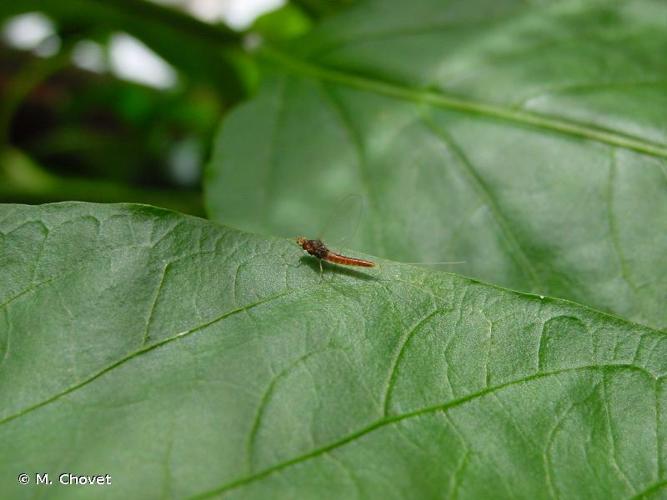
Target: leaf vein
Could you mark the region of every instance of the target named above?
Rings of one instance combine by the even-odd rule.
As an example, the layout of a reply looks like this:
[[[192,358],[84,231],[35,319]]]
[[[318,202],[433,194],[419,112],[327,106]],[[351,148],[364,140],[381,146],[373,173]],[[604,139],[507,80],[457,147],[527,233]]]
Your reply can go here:
[[[632,483],[618,463],[616,445],[616,438],[614,434],[613,425],[609,404],[609,400],[607,388],[608,383],[606,374],[603,374],[601,383],[602,397],[602,403],[604,407],[606,424],[610,446],[610,451],[609,449],[612,467],[615,471],[623,483],[629,488],[632,493],[638,492]]]
[[[422,408],[413,411],[384,418],[369,425],[338,440],[296,457],[276,464],[265,469],[196,495],[190,498],[207,498],[241,487],[268,476],[294,465],[299,464],[318,457],[343,446],[377,430],[402,421],[454,408],[509,387],[560,375],[566,373],[572,373],[610,369],[627,369],[639,371],[647,374],[652,378],[656,377],[640,367],[624,364],[599,364],[565,368],[548,372],[537,373],[480,390],[441,404]]]
[[[257,435],[262,421],[264,412],[271,398],[278,383],[291,373],[293,369],[303,363],[311,357],[321,354],[327,349],[310,352],[300,357],[280,372],[273,378],[264,392],[259,403],[248,438],[246,449],[246,453],[250,471],[253,467],[253,459]]]
[[[290,294],[300,292],[301,290],[288,290],[245,306],[228,311],[221,315],[200,325],[184,331],[155,343],[141,348],[123,357],[118,360],[94,373],[87,378],[60,392],[46,399],[21,410],[0,420],[0,425],[4,424],[23,416],[83,387],[116,368],[135,358],[173,341],[180,339],[236,314],[276,300]]]
[[[649,495],[658,491],[663,488],[667,487],[667,480],[661,480],[651,485],[633,497],[631,498],[634,500],[644,499],[649,498]]]
[[[384,400],[384,416],[387,417],[389,413],[389,407],[391,400],[391,396],[396,384],[397,375],[398,371],[398,367],[405,353],[406,348],[411,339],[420,329],[424,325],[433,317],[441,311],[437,308],[425,316],[409,329],[403,337],[399,341],[399,347],[396,355],[393,360],[385,391]]]
[[[154,296],[149,313],[147,317],[145,330],[142,337],[142,346],[148,345],[149,337],[150,326],[153,316],[163,285],[168,268],[171,263],[167,263],[162,269],[161,275]]]
[[[462,149],[449,134],[436,125],[431,119],[425,117],[424,122],[436,137],[442,141],[445,146],[453,152],[463,166],[468,180],[473,188],[490,209],[514,259],[526,273],[528,279],[531,283],[533,291],[546,291],[540,281],[536,271],[529,258],[511,229],[497,202],[484,182]]]
[[[625,281],[635,293],[637,295],[638,288],[631,279],[627,264],[627,260],[621,246],[620,241],[619,233],[614,214],[615,202],[615,195],[614,190],[616,182],[616,174],[618,168],[616,154],[613,148],[611,154],[607,192],[607,210],[611,244],[617,256],[620,269],[621,275]]]
[[[502,120],[547,131],[620,147],[656,157],[667,158],[667,145],[653,142],[616,131],[560,118],[510,108],[503,106],[450,96],[443,93],[430,90],[414,89],[388,81],[370,78],[347,72],[329,68],[296,58],[275,48],[266,46],[260,54],[267,59],[280,65],[289,71],[312,78],[329,81],[350,87],[420,104],[427,104],[437,107],[475,115],[479,115]]]

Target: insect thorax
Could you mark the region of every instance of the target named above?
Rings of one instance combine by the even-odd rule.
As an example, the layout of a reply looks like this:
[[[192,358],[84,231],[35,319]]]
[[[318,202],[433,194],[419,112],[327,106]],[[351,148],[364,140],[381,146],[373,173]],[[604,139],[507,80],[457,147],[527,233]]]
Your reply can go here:
[[[327,248],[321,240],[310,240],[307,250],[310,254],[316,257],[321,259],[326,257],[329,252]]]

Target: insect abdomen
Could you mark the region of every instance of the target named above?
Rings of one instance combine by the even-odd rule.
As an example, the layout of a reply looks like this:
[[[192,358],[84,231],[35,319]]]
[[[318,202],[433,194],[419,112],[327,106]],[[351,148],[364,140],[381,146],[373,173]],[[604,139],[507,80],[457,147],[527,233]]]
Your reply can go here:
[[[345,256],[331,252],[325,257],[325,260],[335,263],[344,265],[366,267],[374,267],[375,263],[367,260],[350,257]]]

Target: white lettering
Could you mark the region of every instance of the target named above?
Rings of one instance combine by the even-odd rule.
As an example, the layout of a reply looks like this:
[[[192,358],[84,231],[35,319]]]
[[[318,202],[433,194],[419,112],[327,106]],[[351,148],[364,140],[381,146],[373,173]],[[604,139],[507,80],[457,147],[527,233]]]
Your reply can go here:
[[[36,473],[36,484],[51,484],[48,473]]]
[[[59,482],[63,485],[111,485],[111,477],[109,474],[99,475],[79,475],[71,473],[63,473],[59,475]]]

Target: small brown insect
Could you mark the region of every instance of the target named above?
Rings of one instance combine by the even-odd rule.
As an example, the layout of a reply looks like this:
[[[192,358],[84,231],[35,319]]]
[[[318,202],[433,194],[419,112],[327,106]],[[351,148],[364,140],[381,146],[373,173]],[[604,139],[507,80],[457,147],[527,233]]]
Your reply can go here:
[[[297,244],[305,251],[319,260],[320,265],[320,269],[322,272],[322,260],[342,265],[366,267],[374,267],[375,263],[371,261],[346,256],[330,251],[322,241],[318,239],[313,240],[302,237],[298,237],[296,240]]]

